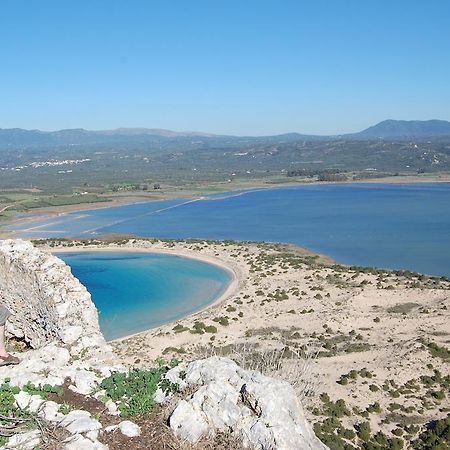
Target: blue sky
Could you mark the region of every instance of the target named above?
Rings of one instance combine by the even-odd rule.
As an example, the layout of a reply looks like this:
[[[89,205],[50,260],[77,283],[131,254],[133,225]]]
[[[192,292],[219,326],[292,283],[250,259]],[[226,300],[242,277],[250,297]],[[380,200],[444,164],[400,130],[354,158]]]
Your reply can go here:
[[[450,0],[256,0],[163,0],[159,1],[69,0],[2,0],[0,7],[0,128],[18,127],[51,130],[66,128],[106,129],[120,127],[144,127],[232,134],[274,134],[292,131],[321,134],[357,131],[384,119],[450,119]]]

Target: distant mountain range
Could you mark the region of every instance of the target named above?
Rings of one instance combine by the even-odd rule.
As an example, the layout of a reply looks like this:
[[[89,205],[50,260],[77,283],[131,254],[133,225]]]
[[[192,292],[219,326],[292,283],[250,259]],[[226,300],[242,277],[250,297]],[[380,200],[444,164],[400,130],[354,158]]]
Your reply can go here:
[[[48,132],[38,130],[12,129],[0,129],[0,145],[9,147],[19,145],[31,146],[50,145],[79,145],[123,143],[121,144],[144,143],[156,145],[166,145],[171,141],[180,144],[195,141],[200,144],[214,146],[221,146],[257,143],[282,143],[299,141],[303,140],[310,141],[343,139],[354,140],[390,139],[399,140],[420,139],[450,136],[450,122],[441,120],[415,121],[385,120],[360,132],[335,136],[322,136],[294,133],[272,136],[250,137],[226,136],[197,132],[178,132],[162,129],[132,128],[120,128],[112,130],[105,130],[93,131],[82,129],[71,129]]]
[[[450,136],[450,122],[442,120],[414,121],[392,120],[386,120],[353,135],[364,138],[379,138],[383,139],[390,138],[410,138],[425,137],[446,136]]]

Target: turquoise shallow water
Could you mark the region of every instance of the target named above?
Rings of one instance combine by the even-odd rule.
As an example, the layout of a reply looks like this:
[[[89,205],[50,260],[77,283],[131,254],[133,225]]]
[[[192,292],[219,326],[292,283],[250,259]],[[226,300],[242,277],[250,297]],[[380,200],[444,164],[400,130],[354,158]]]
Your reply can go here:
[[[192,259],[163,254],[136,252],[114,252],[90,251],[88,252],[70,252],[56,254],[70,266],[73,273],[88,289],[99,312],[100,327],[106,339],[111,340],[161,325],[170,322],[199,310],[211,303],[225,291],[231,279],[231,274],[217,266]]]
[[[340,263],[412,270],[430,274],[450,276],[450,183],[386,184],[365,183],[361,184],[343,184],[313,185],[234,192],[210,196],[205,199],[196,201],[181,199],[136,204],[72,213],[30,224],[14,227],[19,234],[29,237],[87,237],[110,233],[120,233],[151,237],[261,240],[293,243],[330,256]]]

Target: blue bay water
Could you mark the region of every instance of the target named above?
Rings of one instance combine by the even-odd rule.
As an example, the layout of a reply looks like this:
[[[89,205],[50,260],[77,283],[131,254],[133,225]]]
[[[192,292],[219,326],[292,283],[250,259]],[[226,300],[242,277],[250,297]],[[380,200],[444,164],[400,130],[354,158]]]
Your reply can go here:
[[[87,252],[66,252],[56,254],[70,266],[73,274],[87,287],[99,312],[100,327],[106,339],[111,340],[158,326],[170,322],[199,310],[208,305],[223,293],[231,280],[231,274],[217,266],[192,259],[163,254],[119,251],[115,252],[89,251]]]
[[[190,202],[184,199],[142,203],[67,214],[53,219],[16,228],[17,233],[30,237],[48,237],[55,236],[91,237],[108,233],[131,234],[148,237],[256,240],[293,243],[330,256],[340,263],[413,270],[429,274],[450,276],[450,183],[387,184],[366,183],[362,184],[341,184],[313,185],[266,189],[221,194]]]

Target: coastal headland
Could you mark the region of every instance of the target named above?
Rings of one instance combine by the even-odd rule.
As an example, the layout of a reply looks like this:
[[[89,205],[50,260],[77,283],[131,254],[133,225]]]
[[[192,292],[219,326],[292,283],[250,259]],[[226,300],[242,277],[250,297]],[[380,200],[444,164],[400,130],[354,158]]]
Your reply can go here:
[[[41,240],[33,243],[52,252],[71,249],[133,250],[172,253],[220,265],[234,274],[234,280],[225,294],[207,308],[179,321],[112,342],[113,349],[129,367],[145,367],[160,357],[189,361],[202,356],[219,355],[230,357],[245,367],[257,369],[288,380],[295,387],[318,437],[324,442],[337,438],[344,443],[354,443],[386,436],[409,443],[415,439],[429,421],[445,418],[450,408],[448,393],[450,382],[448,371],[450,332],[450,281],[444,277],[432,277],[410,272],[336,265],[328,259],[296,247],[269,243],[194,240],[182,241],[115,237],[103,240]],[[357,431],[362,422],[364,431]]]

